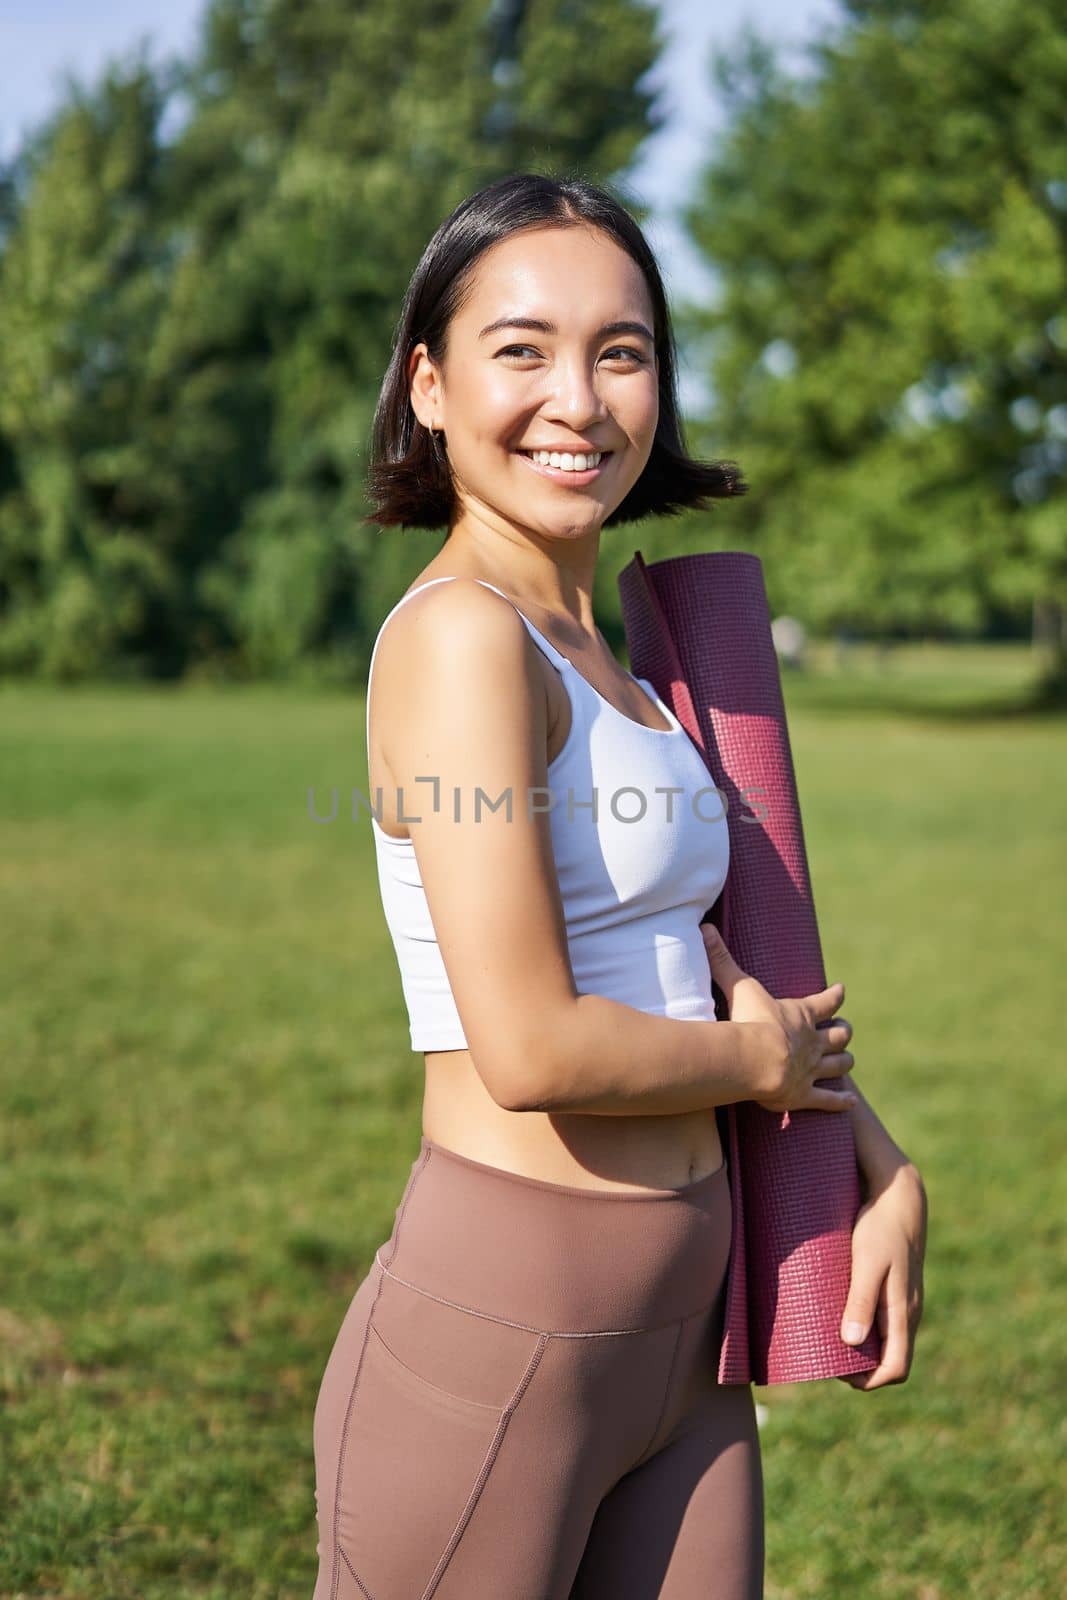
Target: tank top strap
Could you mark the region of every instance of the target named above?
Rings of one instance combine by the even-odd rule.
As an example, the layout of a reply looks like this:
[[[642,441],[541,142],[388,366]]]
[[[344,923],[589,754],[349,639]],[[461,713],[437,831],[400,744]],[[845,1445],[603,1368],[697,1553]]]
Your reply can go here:
[[[536,642],[560,670],[573,669],[573,665],[569,660],[532,622],[507,594],[486,580],[474,580],[493,590],[507,600],[517,612]]]
[[[573,676],[580,676],[567,657],[554,646],[505,592],[486,580],[474,579],[479,583],[500,595],[512,605],[535,641],[558,669],[564,673],[569,669]],[[429,580],[404,594],[386,615],[379,628],[372,651],[368,669],[366,691],[366,732],[368,759],[370,750],[370,691],[371,675],[378,646],[385,628],[394,614],[405,602],[424,589],[438,583],[451,581],[458,575],[450,574]]]
[[[439,583],[450,581],[456,575],[447,575],[429,580],[404,594],[389,611],[379,627],[368,666],[366,689],[366,733],[368,760],[370,751],[370,694],[371,676],[378,647],[385,628],[395,613],[405,602],[424,589]]]

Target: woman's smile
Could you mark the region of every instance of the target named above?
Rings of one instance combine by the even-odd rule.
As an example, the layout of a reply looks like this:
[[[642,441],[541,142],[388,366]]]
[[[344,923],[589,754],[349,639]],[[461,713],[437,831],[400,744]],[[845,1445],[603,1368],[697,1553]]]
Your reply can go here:
[[[604,451],[599,453],[599,461],[583,470],[563,465],[554,465],[541,459],[547,454],[544,450],[534,453],[520,450],[514,452],[534,470],[554,481],[563,482],[575,487],[579,487],[594,481],[600,476],[607,464],[613,457],[614,452]],[[566,459],[570,453],[551,453],[561,455]]]

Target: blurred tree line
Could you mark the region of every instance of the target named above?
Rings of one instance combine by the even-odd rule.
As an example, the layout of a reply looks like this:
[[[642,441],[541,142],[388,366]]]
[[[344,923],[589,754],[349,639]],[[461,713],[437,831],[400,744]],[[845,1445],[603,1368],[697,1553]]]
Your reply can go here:
[[[662,120],[647,78],[663,47],[659,9],[643,0],[211,0],[193,60],[155,64],[142,54],[68,95],[0,174],[0,672],[53,678],[307,675],[358,682],[381,614],[439,544],[438,535],[365,526],[365,444],[403,293],[431,232],[465,194],[514,169],[577,173],[613,187],[644,221],[625,184],[641,146]],[[726,544],[763,555],[772,600],[819,628],[978,630],[1042,604],[1054,619],[1060,681],[1067,682],[1066,382],[1067,40],[1056,0],[848,0],[841,23],[813,49],[807,72],[791,77],[755,33],[713,62],[730,121],[698,181],[685,221],[720,285],[713,304],[676,306],[680,338],[711,382],[709,414],[689,421],[695,450],[741,461],[751,493],[714,513],[608,530],[622,557]]]
[[[816,627],[982,629],[997,615],[1025,619],[1036,605],[1056,630],[1052,677],[1067,691],[1067,39],[1063,6],[1051,0],[845,0],[846,25],[816,47],[811,77],[789,79],[757,36],[713,68],[729,109],[729,132],[687,209],[687,223],[722,284],[716,305],[686,308],[684,320],[715,375],[719,407],[700,437],[706,449],[721,435],[739,443],[755,490],[731,520],[757,542],[779,592]]]

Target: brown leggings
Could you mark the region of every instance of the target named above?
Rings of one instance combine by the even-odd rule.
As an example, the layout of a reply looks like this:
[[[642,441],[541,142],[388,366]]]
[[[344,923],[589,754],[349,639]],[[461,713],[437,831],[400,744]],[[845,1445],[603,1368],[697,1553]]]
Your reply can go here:
[[[524,1177],[461,1156],[424,1137],[385,1243],[349,1305],[324,1372],[313,1419],[319,1567],[313,1600],[711,1600],[759,1600],[763,1593],[763,1481],[751,1386],[719,1386],[715,1380],[732,1217],[726,1167],[690,1185],[646,1194],[591,1190]]]

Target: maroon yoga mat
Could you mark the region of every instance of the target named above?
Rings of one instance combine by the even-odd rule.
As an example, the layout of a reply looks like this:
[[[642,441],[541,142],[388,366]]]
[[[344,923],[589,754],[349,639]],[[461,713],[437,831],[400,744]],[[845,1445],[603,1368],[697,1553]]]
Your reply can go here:
[[[618,579],[632,673],[649,679],[697,745],[726,810],[731,850],[727,881],[712,918],[737,962],[777,998],[805,996],[826,986],[778,666],[761,562],[751,553],[717,550],[646,563],[637,551]],[[851,1275],[851,1232],[861,1199],[853,1133],[847,1114],[807,1110],[775,1114],[750,1101],[717,1109],[724,1140],[733,1208],[732,1240],[718,1378],[720,1384],[800,1382],[871,1370],[880,1360],[880,1338],[875,1328],[861,1346],[848,1346],[838,1336]],[[841,1089],[840,1081],[826,1078],[820,1086]]]

